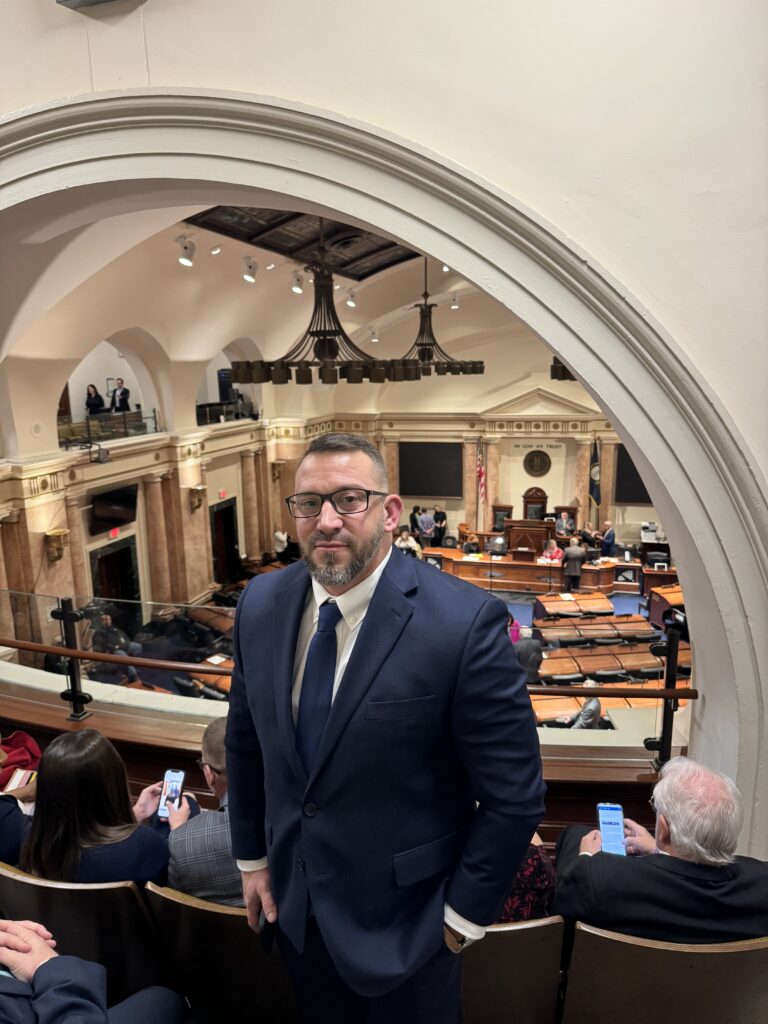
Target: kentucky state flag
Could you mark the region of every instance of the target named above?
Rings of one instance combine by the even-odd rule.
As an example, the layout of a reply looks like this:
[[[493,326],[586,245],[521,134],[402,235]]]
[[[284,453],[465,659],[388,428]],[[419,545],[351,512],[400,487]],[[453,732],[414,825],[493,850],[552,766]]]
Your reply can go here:
[[[590,468],[589,497],[595,508],[599,507],[601,503],[600,474],[600,469],[598,445],[596,440],[593,441]]]

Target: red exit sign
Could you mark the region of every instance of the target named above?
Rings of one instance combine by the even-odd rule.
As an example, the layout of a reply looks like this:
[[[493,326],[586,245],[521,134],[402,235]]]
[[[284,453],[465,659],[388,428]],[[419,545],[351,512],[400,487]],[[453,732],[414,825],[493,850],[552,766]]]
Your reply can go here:
[[[110,539],[117,539],[119,536],[119,528],[114,528],[109,531],[108,535]]]
[[[227,494],[228,492],[224,489],[222,489],[218,491],[218,495],[219,499],[225,499],[227,498]]]

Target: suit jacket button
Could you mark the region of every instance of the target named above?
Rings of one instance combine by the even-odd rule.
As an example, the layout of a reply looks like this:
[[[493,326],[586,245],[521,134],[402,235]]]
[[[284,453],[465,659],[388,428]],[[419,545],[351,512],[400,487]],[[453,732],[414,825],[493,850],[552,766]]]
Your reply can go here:
[[[318,813],[318,806],[314,803],[310,802],[303,805],[303,812],[304,816],[309,817],[313,817]]]

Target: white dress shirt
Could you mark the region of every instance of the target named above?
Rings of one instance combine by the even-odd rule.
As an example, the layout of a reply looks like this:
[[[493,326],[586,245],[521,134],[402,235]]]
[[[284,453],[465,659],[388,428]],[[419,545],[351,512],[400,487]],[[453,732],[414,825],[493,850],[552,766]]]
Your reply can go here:
[[[336,626],[337,656],[332,695],[332,702],[336,696],[373,595],[392,553],[391,548],[382,562],[372,574],[343,594],[336,597],[330,595],[322,585],[312,579],[298,633],[293,670],[292,709],[294,725],[297,721],[302,683],[309,645],[317,629],[320,606],[330,599],[338,605],[341,616]],[[483,937],[486,929],[463,918],[446,904],[444,911],[445,923],[473,940]],[[242,871],[260,870],[268,866],[268,857],[255,860],[237,860],[237,866]]]

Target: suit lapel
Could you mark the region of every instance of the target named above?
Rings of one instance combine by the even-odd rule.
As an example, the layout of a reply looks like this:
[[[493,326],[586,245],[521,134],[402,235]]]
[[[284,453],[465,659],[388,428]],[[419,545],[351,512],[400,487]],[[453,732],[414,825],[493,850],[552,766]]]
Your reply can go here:
[[[298,574],[283,588],[276,591],[273,600],[273,683],[275,691],[276,713],[281,740],[292,769],[299,780],[305,781],[306,775],[295,748],[295,731],[292,713],[292,695],[294,662],[299,629],[305,605],[310,576],[304,571]]]
[[[394,551],[375,590],[333,704],[314,764],[310,781],[315,777],[338,742],[343,732],[401,634],[413,611],[413,603],[404,594],[416,590],[416,577],[410,559]]]

